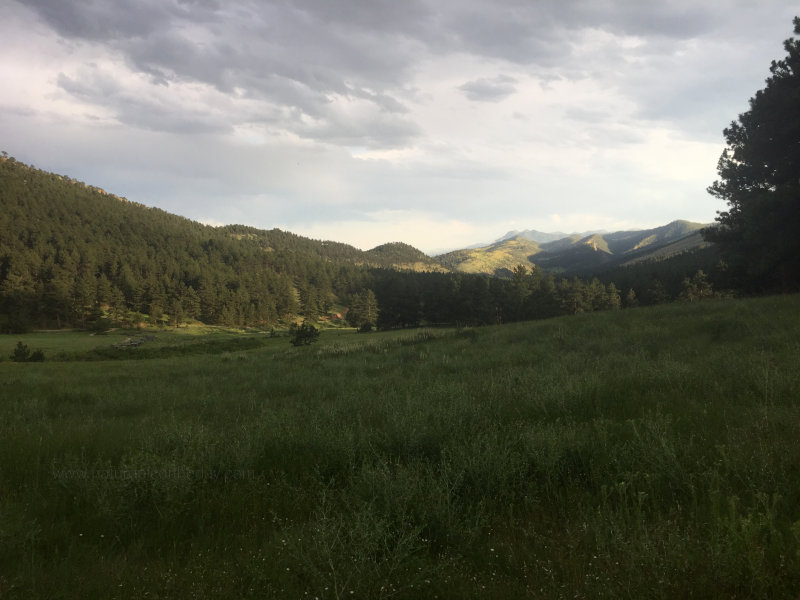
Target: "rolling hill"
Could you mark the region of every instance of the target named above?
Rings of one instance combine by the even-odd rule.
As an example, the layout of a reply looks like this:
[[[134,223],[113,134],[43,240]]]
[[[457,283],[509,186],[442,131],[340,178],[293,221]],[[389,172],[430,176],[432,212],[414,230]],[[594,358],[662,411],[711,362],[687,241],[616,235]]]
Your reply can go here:
[[[423,272],[446,272],[450,270],[431,257],[411,245],[400,242],[391,242],[376,247],[363,253],[363,260],[371,266]]]

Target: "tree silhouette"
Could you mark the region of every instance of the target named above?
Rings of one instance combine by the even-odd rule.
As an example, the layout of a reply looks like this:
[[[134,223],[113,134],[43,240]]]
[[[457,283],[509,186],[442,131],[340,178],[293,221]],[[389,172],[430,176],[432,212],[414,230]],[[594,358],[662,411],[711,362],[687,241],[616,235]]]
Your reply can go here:
[[[800,235],[800,95],[800,39],[790,38],[784,42],[787,58],[772,62],[765,88],[758,91],[750,101],[750,109],[723,131],[727,145],[718,163],[719,179],[709,187],[709,193],[729,203],[728,211],[718,212],[717,225],[704,230],[705,238],[718,244],[729,265],[741,275],[740,285],[753,289],[796,289],[800,283]],[[794,17],[794,33],[800,35],[800,18]]]

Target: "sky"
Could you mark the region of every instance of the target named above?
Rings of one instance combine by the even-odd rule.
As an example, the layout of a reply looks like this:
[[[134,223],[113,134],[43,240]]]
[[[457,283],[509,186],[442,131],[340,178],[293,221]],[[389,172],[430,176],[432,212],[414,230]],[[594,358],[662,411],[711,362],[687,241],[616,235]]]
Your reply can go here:
[[[363,249],[399,240],[431,253],[494,241],[510,230],[573,231],[643,229],[682,219],[707,223],[726,206],[708,194],[724,144],[722,130],[748,108],[748,99],[764,85],[771,60],[782,58],[800,3],[781,0],[331,0],[0,0],[0,150],[38,168],[69,176],[135,201],[212,225],[237,223],[352,244]]]

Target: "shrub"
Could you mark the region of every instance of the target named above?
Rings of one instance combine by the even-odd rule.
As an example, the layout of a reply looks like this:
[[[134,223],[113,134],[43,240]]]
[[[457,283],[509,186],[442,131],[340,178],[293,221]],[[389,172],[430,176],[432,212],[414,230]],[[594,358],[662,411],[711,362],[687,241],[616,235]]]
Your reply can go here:
[[[302,325],[292,324],[289,330],[291,344],[295,346],[309,345],[317,341],[320,331],[309,323],[304,322]]]
[[[32,352],[22,341],[19,341],[16,346],[13,353],[10,357],[13,362],[44,362],[44,354],[42,350],[36,350]]]

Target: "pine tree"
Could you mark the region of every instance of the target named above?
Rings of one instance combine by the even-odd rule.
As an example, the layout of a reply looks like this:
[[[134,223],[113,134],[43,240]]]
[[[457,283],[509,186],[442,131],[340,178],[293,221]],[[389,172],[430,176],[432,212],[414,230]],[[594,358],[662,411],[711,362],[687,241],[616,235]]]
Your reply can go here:
[[[377,324],[379,313],[377,301],[374,292],[370,289],[366,289],[361,292],[353,295],[347,312],[346,319],[349,325],[360,330],[368,331]]]
[[[717,243],[728,263],[744,277],[742,286],[757,289],[781,288],[787,290],[800,287],[800,206],[800,61],[800,40],[791,38],[783,44],[788,55],[782,60],[772,62],[765,88],[750,99],[750,109],[724,130],[727,147],[719,160],[718,169],[719,178],[709,189],[710,193],[728,203],[728,211],[718,212],[717,225],[704,231],[706,239]],[[800,35],[800,18],[794,17],[794,33]]]

